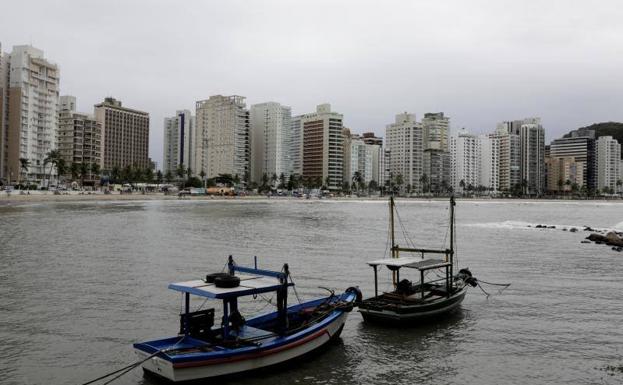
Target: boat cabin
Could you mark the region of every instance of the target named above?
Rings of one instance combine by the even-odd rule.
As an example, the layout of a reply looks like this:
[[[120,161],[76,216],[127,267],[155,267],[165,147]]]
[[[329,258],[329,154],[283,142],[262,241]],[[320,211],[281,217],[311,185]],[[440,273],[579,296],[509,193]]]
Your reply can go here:
[[[169,289],[184,293],[184,311],[180,316],[180,334],[203,340],[221,340],[225,342],[238,337],[242,337],[241,333],[249,334],[253,332],[253,328],[245,324],[245,321],[238,309],[238,297],[251,296],[271,292],[277,292],[277,314],[270,331],[277,334],[285,333],[287,326],[287,297],[288,287],[293,286],[293,282],[288,282],[288,265],[286,264],[281,272],[272,271],[246,267],[236,265],[230,255],[228,263],[228,273],[220,273],[208,275],[205,280],[195,280],[169,284]],[[222,301],[222,328],[214,328],[215,308],[190,312],[190,299],[191,295]],[[265,334],[268,330],[262,330]],[[244,337],[252,337],[248,335]]]

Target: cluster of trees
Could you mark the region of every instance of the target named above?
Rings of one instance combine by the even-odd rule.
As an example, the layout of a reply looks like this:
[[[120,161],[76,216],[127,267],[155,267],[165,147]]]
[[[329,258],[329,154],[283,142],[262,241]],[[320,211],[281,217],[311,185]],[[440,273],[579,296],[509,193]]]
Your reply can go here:
[[[328,176],[323,182],[322,177],[307,177],[297,174],[293,174],[288,177],[287,178],[283,172],[278,176],[275,174],[270,175],[264,172],[260,182],[252,182],[248,184],[249,189],[257,189],[261,193],[270,191],[273,189],[294,190],[302,187],[310,189],[317,188],[326,189],[329,184],[329,180]]]
[[[600,189],[593,189],[589,188],[585,185],[579,186],[579,184],[571,181],[572,180],[568,180],[564,181],[560,178],[557,183],[558,187],[558,193],[563,192],[567,194],[571,193],[571,194],[575,195],[586,196],[584,197],[595,196],[601,194],[614,194],[621,191],[621,187],[623,184],[623,180],[617,180],[616,184],[617,188],[615,189],[606,186]]]

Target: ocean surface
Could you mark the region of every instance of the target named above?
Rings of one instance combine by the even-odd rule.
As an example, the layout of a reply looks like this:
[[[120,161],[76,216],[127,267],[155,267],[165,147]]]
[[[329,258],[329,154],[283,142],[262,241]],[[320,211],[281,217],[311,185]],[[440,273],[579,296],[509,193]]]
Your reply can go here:
[[[230,253],[238,263],[252,265],[254,256],[258,256],[260,268],[279,269],[288,262],[301,298],[326,295],[320,285],[340,291],[357,284],[367,297],[373,293],[372,269],[364,262],[388,256],[388,207],[385,201],[183,200],[25,204],[0,208],[0,384],[79,384],[135,361],[131,343],[178,333],[181,294],[168,290],[167,283],[197,278],[222,269]],[[591,202],[458,201],[456,209],[459,267],[469,267],[476,277],[487,282],[512,284],[500,294],[499,287],[483,285],[489,296],[472,287],[460,309],[445,321],[417,328],[399,330],[365,325],[359,313],[352,311],[339,342],[316,357],[281,370],[230,381],[239,384],[622,384],[623,374],[606,371],[606,367],[623,365],[623,254],[603,245],[579,243],[589,234],[582,227],[623,229],[623,204]],[[448,202],[397,201],[401,224],[395,225],[399,245],[439,248],[448,242]],[[114,384],[154,384],[138,368],[120,379]],[[242,315],[270,309],[271,304],[244,301]],[[380,289],[390,290],[389,273],[382,272]],[[554,225],[557,229],[536,229],[536,224]],[[578,232],[562,231],[577,226]]]

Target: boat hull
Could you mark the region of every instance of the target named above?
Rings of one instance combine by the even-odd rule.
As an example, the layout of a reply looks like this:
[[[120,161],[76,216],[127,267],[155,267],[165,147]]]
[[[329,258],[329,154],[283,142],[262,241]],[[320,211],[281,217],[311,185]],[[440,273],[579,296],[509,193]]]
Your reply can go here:
[[[272,348],[224,358],[194,362],[180,362],[176,363],[158,356],[147,359],[142,366],[145,371],[173,382],[179,382],[216,377],[227,376],[277,365],[309,354],[321,348],[339,337],[347,318],[348,312],[342,312],[319,329],[301,338],[294,339],[286,344]],[[140,349],[135,349],[139,359],[146,359],[150,354]]]
[[[465,287],[458,292],[449,297],[442,300],[426,304],[421,304],[407,305],[383,308],[378,306],[367,306],[365,301],[359,305],[359,312],[362,314],[364,321],[391,326],[394,325],[416,325],[424,322],[428,320],[435,319],[457,309],[463,301],[467,292]]]

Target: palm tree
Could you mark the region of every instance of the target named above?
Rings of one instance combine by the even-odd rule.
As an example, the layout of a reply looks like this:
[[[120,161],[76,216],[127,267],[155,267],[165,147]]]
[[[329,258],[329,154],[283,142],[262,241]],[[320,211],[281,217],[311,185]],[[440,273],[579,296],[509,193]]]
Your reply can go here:
[[[45,169],[45,165],[50,164],[50,167],[48,175],[48,189],[50,183],[52,172],[55,166],[56,166],[57,170],[57,184],[59,179],[58,164],[59,162],[62,158],[59,150],[51,150],[46,154],[46,158],[44,160],[44,167]]]
[[[275,183],[276,182],[278,178],[276,174],[274,173],[273,173],[270,179],[271,179],[271,187],[274,187]]]
[[[397,187],[398,185],[398,190],[400,190],[402,185],[404,184],[404,179],[402,175],[403,174],[398,174],[395,179],[395,183]]]
[[[167,183],[171,183],[172,179],[173,181],[173,176],[170,170],[165,173],[164,178]]]
[[[560,178],[557,183],[558,185],[558,192],[560,193],[562,190],[562,186],[563,188],[564,183],[562,179],[563,178]]]
[[[92,178],[93,180],[97,180],[99,178],[101,170],[100,168],[100,164],[98,163],[91,163],[90,168],[90,170],[92,174]]]
[[[363,179],[362,175],[360,171],[356,171],[353,173],[352,180],[352,186],[355,187],[355,188],[358,193],[358,188],[363,180]]]
[[[111,179],[112,179],[114,183],[118,183],[119,180],[121,176],[121,171],[119,167],[120,166],[113,166],[112,170],[111,171]]]
[[[156,180],[157,184],[162,184],[163,180],[163,174],[161,170],[158,170],[156,174]],[[205,172],[204,175],[201,177],[205,176]],[[203,171],[201,172],[203,173]]]
[[[619,179],[616,182],[617,189],[617,193],[620,193],[621,191],[621,187],[623,184],[623,180]]]
[[[183,180],[186,173],[186,169],[183,164],[179,164],[176,170],[176,175],[178,176],[180,180]]]
[[[26,158],[19,158],[20,166],[20,170],[24,172],[26,176],[28,188],[29,188],[28,177],[28,173],[30,165],[30,160]],[[21,185],[21,181],[20,179],[20,183]]]
[[[88,173],[90,168],[88,164],[83,162],[79,164],[78,170],[81,182],[81,188],[84,188],[84,180]]]
[[[286,187],[286,178],[284,173],[283,172],[279,175],[279,179],[280,183],[278,187],[278,188],[283,189]]]
[[[262,182],[260,188],[260,192],[264,191],[266,189],[269,179],[267,173],[263,173],[262,178]]]
[[[571,180],[567,179],[565,182],[565,184],[568,188],[569,186],[569,189],[566,189],[566,191],[569,191],[571,184],[572,186],[572,184]]]
[[[71,164],[70,168],[70,172],[72,176],[73,181],[74,180],[78,178],[80,173],[79,166],[79,164],[74,162],[74,163]]]
[[[57,175],[57,184],[60,184],[61,178],[67,171],[67,167],[65,161],[65,159],[61,158],[60,157],[57,161],[56,165]]]
[[[425,173],[423,173],[419,181],[422,185],[422,191],[425,193],[429,192],[428,189],[428,184],[429,180],[427,174]]]
[[[466,185],[465,181],[462,179],[461,181],[460,179],[459,185],[461,189],[461,193],[464,194],[464,192]]]

